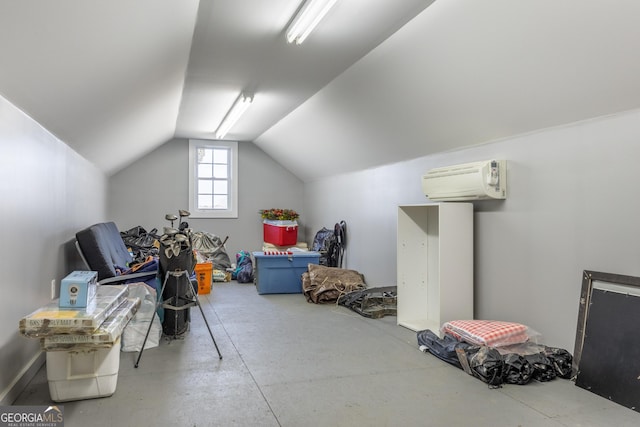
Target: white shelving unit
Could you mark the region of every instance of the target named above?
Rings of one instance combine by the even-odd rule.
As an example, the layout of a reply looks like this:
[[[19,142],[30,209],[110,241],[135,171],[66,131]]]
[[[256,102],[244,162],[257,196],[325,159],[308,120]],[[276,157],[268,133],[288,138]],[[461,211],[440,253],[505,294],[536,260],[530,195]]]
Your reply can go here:
[[[397,324],[415,331],[429,329],[438,334],[441,326],[446,321],[462,319],[473,319],[473,207],[472,203],[441,203],[398,206],[397,243]]]

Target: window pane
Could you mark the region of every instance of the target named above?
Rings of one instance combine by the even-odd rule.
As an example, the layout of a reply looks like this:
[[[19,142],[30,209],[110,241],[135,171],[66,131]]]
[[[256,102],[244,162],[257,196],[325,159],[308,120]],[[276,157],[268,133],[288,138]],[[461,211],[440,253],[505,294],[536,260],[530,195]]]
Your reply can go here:
[[[228,177],[228,169],[227,165],[214,164],[213,169],[213,177],[223,179]]]
[[[214,205],[214,209],[227,209],[228,207],[228,198],[225,194],[224,196],[220,195],[215,195],[214,197],[213,195]]]
[[[214,193],[218,195],[228,195],[228,181],[224,180],[216,180],[213,185]]]
[[[198,193],[201,194],[212,194],[213,192],[213,184],[212,180],[205,180],[201,179],[199,180],[198,181]]]
[[[212,177],[212,173],[213,169],[211,164],[199,164],[198,167],[197,176],[203,178],[208,178]]]
[[[209,195],[200,195],[202,194],[198,195],[198,208],[201,209],[212,209],[213,207],[213,196]]]
[[[212,163],[213,155],[213,151],[212,149],[204,148],[199,148],[198,151],[198,162],[201,163]]]
[[[238,143],[234,141],[194,140],[189,140],[189,208],[192,218],[238,218],[238,182],[237,178],[238,168]]]
[[[214,149],[213,152],[213,163],[222,163],[227,164],[228,162],[228,150],[226,149]]]

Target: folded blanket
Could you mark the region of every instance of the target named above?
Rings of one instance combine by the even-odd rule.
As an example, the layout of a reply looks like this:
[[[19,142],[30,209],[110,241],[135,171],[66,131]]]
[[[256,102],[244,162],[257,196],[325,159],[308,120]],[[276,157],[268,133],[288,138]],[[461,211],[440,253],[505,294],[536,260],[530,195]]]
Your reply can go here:
[[[455,320],[453,321],[445,322],[442,327],[443,332],[452,335],[458,339],[475,345],[497,347],[526,342],[529,338],[527,326],[517,323],[487,320]]]

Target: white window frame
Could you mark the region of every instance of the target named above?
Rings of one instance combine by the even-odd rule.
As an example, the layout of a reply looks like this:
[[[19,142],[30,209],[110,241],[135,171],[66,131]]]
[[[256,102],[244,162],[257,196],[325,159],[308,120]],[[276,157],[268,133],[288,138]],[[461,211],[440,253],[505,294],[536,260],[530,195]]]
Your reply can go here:
[[[238,218],[238,143],[233,141],[209,140],[189,139],[189,208],[190,216],[194,218]],[[229,179],[229,185],[228,192],[229,200],[228,209],[197,209],[197,176],[196,163],[197,149],[202,147],[211,148],[225,148],[230,150]]]

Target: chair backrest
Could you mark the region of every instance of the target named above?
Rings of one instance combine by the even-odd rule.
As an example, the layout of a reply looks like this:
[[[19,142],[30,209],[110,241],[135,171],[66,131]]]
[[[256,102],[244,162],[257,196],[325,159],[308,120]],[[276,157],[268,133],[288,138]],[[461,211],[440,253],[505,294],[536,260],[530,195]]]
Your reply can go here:
[[[128,268],[133,259],[123,242],[119,230],[114,222],[106,222],[104,223],[98,223],[76,233],[76,240],[82,256],[91,270],[98,272],[98,280],[117,276],[116,267],[124,268]]]

